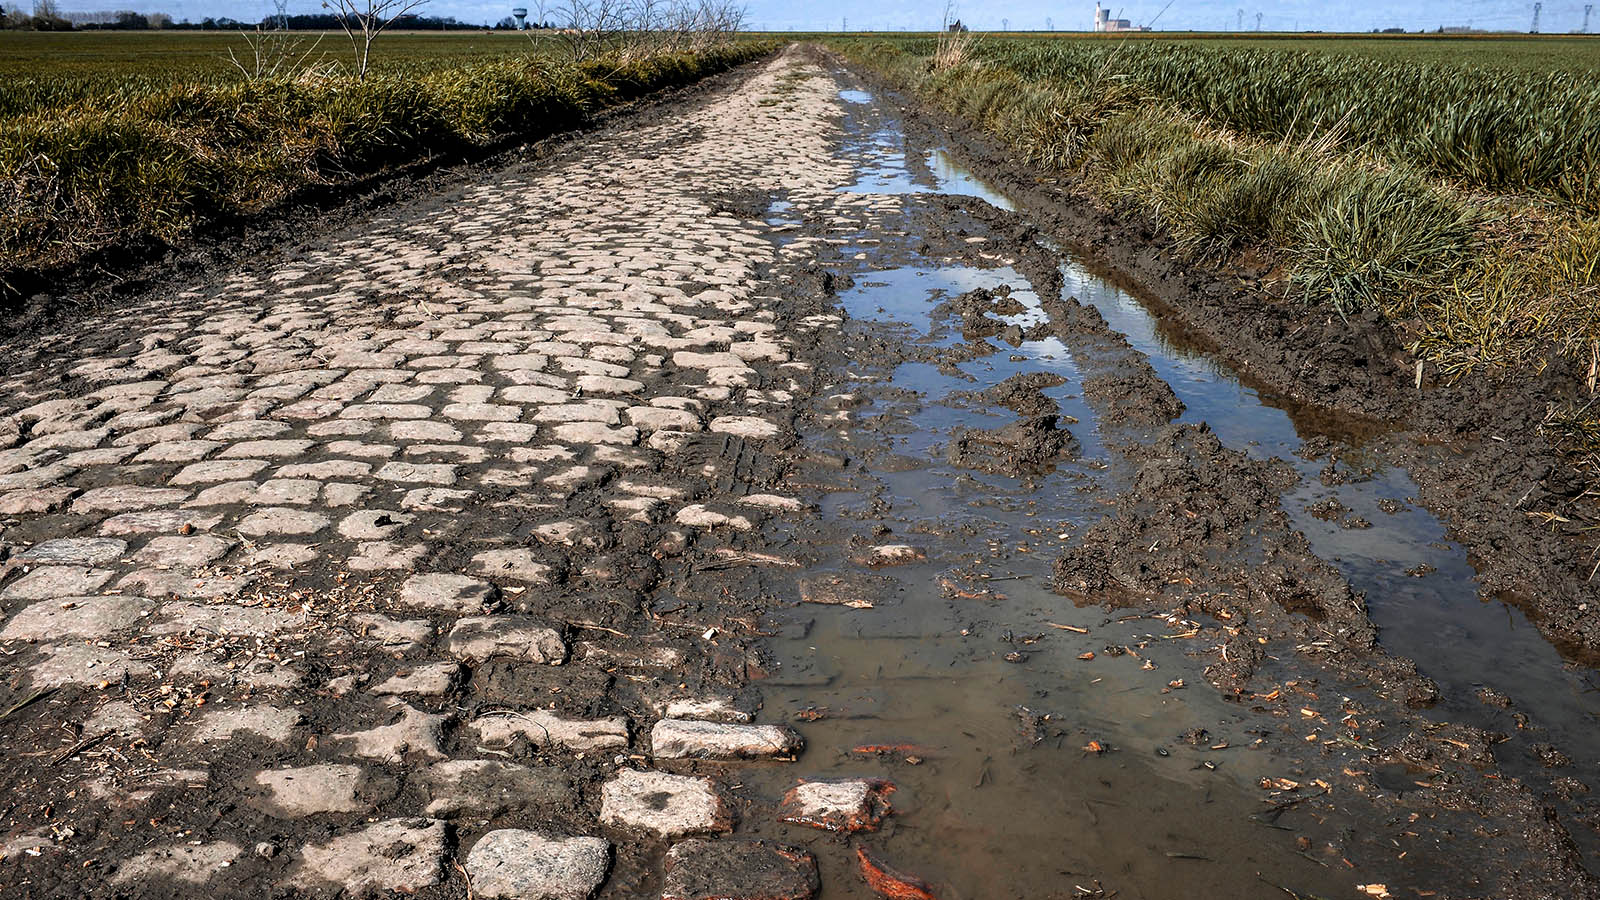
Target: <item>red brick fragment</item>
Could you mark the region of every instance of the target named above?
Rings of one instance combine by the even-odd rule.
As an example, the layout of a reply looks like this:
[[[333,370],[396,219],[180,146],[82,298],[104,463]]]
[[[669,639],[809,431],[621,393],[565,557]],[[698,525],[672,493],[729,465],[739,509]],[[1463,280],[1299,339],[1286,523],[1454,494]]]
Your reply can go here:
[[[864,849],[858,848],[857,855],[863,877],[867,884],[874,892],[888,900],[938,900],[931,885],[916,877],[899,871],[871,855]]]

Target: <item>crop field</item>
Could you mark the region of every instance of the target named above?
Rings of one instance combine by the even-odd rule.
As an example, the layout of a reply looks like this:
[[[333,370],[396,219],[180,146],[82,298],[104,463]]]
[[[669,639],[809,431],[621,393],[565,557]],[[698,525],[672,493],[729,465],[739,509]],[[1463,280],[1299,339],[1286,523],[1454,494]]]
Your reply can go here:
[[[1223,50],[1284,50],[1362,58],[1385,62],[1434,62],[1485,68],[1586,73],[1600,65],[1600,39],[1573,35],[1350,35],[1269,33],[1252,35],[1212,32],[1137,32],[1113,34],[1010,32],[979,35],[978,41],[1033,41],[1047,43],[1176,45]],[[932,39],[932,33],[917,36]]]
[[[250,44],[237,32],[142,32],[137,35],[113,32],[44,33],[0,31],[0,80],[9,86],[0,95],[0,118],[39,109],[51,109],[79,101],[112,102],[178,84],[227,84],[240,81],[240,73],[230,60],[230,54],[245,62],[252,58]],[[373,67],[378,74],[417,75],[465,64],[525,56],[539,47],[522,34],[470,32],[404,32],[385,35]],[[306,62],[324,61],[347,62],[352,50],[344,34],[295,34],[298,54],[309,54]]]

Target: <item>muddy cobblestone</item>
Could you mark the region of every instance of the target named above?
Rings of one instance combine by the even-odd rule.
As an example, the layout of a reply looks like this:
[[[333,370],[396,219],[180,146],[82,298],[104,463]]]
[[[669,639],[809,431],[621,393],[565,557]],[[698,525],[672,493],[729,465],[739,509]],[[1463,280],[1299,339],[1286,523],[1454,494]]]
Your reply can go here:
[[[184,883],[218,896],[262,896],[270,885],[347,897],[434,890],[464,870],[479,897],[590,897],[610,871],[610,828],[619,840],[727,831],[734,819],[717,778],[646,772],[654,714],[624,675],[667,653],[679,667],[692,643],[673,631],[636,642],[638,592],[661,564],[632,555],[685,527],[721,534],[756,527],[746,479],[686,480],[675,457],[697,434],[782,446],[792,401],[806,378],[757,272],[780,262],[761,220],[721,212],[712,198],[759,184],[801,203],[825,200],[844,172],[826,151],[834,91],[792,52],[745,75],[681,115],[603,137],[577,161],[513,172],[335,237],[300,257],[230,274],[125,311],[119,337],[84,351],[73,333],[40,340],[44,369],[0,382],[0,514],[6,515],[3,640],[13,691],[42,692],[23,727],[39,741],[64,721],[115,735],[56,771],[14,768],[11,784],[78,784],[77,796],[163,797],[151,767],[221,768],[201,795],[235,783],[263,818],[211,817],[206,796],[190,796],[163,817],[187,838],[162,850],[138,826],[99,824],[93,803],[12,807],[13,834],[69,818],[84,821],[46,855],[7,860],[2,880],[55,894],[74,883],[60,853],[153,896]],[[678,738],[658,737],[657,757],[745,757],[797,751],[799,737],[779,726],[682,721]],[[673,713],[726,720],[732,707],[679,703]],[[553,814],[567,835],[521,828]],[[246,853],[263,840],[283,853]]]

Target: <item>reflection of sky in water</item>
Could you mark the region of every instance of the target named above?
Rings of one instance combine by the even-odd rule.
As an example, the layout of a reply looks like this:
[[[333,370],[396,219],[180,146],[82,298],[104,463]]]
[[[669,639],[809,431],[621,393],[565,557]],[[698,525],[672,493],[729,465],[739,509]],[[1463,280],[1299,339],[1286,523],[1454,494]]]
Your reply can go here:
[[[1586,762],[1600,761],[1600,693],[1589,688],[1590,669],[1566,666],[1555,649],[1512,606],[1479,598],[1474,569],[1437,517],[1409,503],[1394,515],[1382,511],[1379,500],[1404,500],[1419,493],[1408,473],[1372,458],[1377,471],[1368,479],[1329,487],[1319,479],[1326,461],[1308,461],[1293,455],[1303,442],[1289,413],[1269,404],[1213,356],[1171,343],[1140,301],[1073,262],[1061,247],[1044,242],[1062,256],[1063,293],[1095,307],[1112,329],[1125,335],[1187,406],[1180,422],[1206,422],[1228,446],[1257,458],[1278,457],[1298,470],[1302,482],[1283,499],[1293,527],[1304,531],[1317,555],[1330,561],[1366,596],[1370,613],[1390,651],[1413,658],[1445,691],[1444,717],[1482,723],[1486,714],[1473,698],[1473,687],[1488,680],[1535,716],[1567,750]],[[938,302],[976,288],[1010,284],[1030,312],[1010,320],[1028,327],[1040,313],[1027,281],[1012,269],[903,268],[865,274],[841,299],[855,318],[901,323],[926,335],[934,329],[929,315]],[[1019,372],[1050,370],[1072,379],[1070,385],[1045,391],[1087,426],[1097,420],[1078,395],[1081,378],[1068,348],[1053,338],[1013,348],[995,343],[997,353],[957,366],[971,381],[924,363],[906,363],[895,370],[894,384],[922,392],[933,402],[953,391],[979,391]],[[858,181],[847,193],[939,193],[975,196],[1008,211],[1017,206],[975,176],[942,147],[923,151],[933,183],[920,183],[907,166],[906,138],[897,121],[890,120],[858,146]],[[918,430],[895,440],[902,452],[930,451],[957,425],[991,428],[1015,418],[1008,410],[955,408],[932,402],[911,418]],[[1351,530],[1311,516],[1304,507],[1332,496],[1373,527]],[[1087,459],[1104,454],[1096,427],[1075,427]],[[1406,575],[1406,570],[1424,562],[1438,570],[1423,579]],[[866,92],[846,92],[851,103],[870,102]]]
[[[1263,404],[1262,397],[1209,355],[1173,345],[1158,329],[1158,321],[1136,299],[1069,260],[1062,263],[1063,293],[1094,307],[1142,353],[1188,408],[1181,421],[1207,423],[1225,444],[1257,458],[1276,457],[1292,465],[1301,476],[1300,484],[1285,495],[1283,505],[1294,528],[1305,532],[1315,554],[1333,563],[1356,589],[1365,593],[1371,618],[1383,631],[1381,641],[1390,651],[1416,660],[1421,671],[1438,681],[1446,696],[1442,716],[1483,723],[1485,712],[1474,696],[1474,686],[1489,681],[1539,718],[1564,747],[1586,761],[1600,760],[1600,734],[1592,727],[1600,718],[1600,696],[1587,689],[1586,669],[1569,669],[1556,651],[1516,608],[1480,596],[1475,573],[1462,546],[1449,539],[1446,527],[1428,510],[1408,504],[1393,514],[1382,511],[1380,500],[1406,500],[1420,491],[1406,472],[1370,455],[1346,454],[1345,460],[1362,461],[1376,469],[1369,479],[1329,487],[1320,480],[1326,460],[1311,461],[1292,455],[1303,443],[1287,411]],[[1370,529],[1350,529],[1309,515],[1306,505],[1331,497],[1371,523]],[[1421,563],[1436,567],[1432,574],[1419,578],[1405,573]]]
[[[941,147],[924,151],[923,157],[932,175],[931,181],[913,175],[907,163],[905,133],[896,120],[890,120],[855,146],[859,157],[858,180],[842,190],[846,193],[873,193],[906,194],[932,193],[978,197],[1003,210],[1015,210],[1015,204],[1003,194],[983,182]],[[841,91],[839,96],[848,103],[863,104],[871,102],[871,95],[863,91]]]
[[[941,193],[973,196],[983,199],[999,209],[1014,211],[1017,206],[1007,197],[983,182],[968,169],[960,164],[943,148],[935,148],[927,152],[927,162]]]
[[[954,427],[994,428],[1018,418],[1008,408],[977,405],[948,406],[940,404],[954,391],[978,392],[1021,373],[1047,371],[1067,377],[1068,383],[1042,391],[1060,405],[1064,413],[1087,424],[1075,429],[1087,456],[1101,456],[1102,448],[1093,424],[1093,415],[1078,396],[1075,385],[1081,377],[1067,347],[1056,337],[1021,342],[1016,348],[993,337],[986,340],[995,350],[990,355],[957,364],[958,376],[925,362],[904,363],[895,370],[893,384],[919,392],[931,402],[909,417],[918,431],[896,438],[896,451],[912,453],[928,451],[947,438]],[[840,299],[852,318],[900,325],[924,335],[935,332],[931,311],[941,302],[978,288],[994,289],[1006,284],[1012,288],[1010,297],[1025,308],[1019,313],[996,317],[999,322],[1026,327],[1049,320],[1025,276],[1008,266],[989,269],[956,266],[940,268],[895,268],[860,274],[853,288],[840,294]],[[934,343],[947,346],[961,341],[959,320]]]

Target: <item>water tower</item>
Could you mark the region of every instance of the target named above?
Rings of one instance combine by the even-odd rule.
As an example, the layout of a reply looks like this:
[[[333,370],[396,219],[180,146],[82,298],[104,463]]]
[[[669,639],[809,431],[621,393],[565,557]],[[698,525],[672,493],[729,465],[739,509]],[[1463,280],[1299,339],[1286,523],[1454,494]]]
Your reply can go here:
[[[526,18],[528,11],[526,8],[513,8],[511,11],[516,20],[518,30],[526,30]]]

